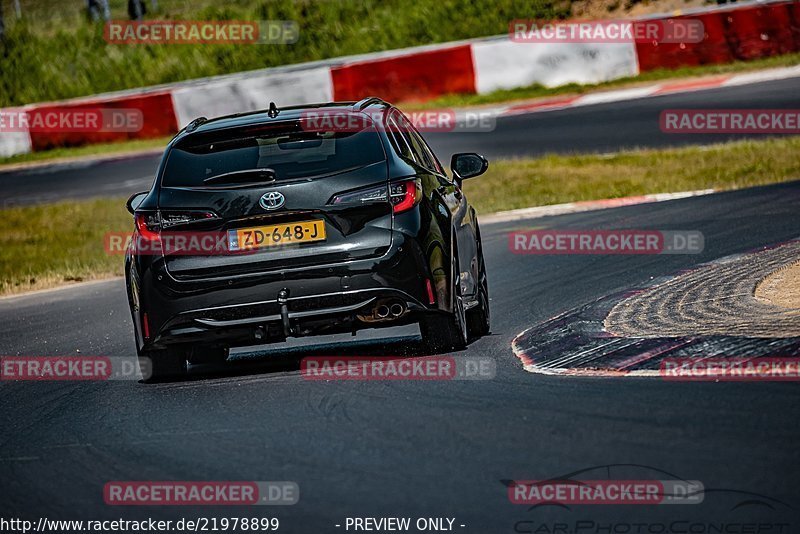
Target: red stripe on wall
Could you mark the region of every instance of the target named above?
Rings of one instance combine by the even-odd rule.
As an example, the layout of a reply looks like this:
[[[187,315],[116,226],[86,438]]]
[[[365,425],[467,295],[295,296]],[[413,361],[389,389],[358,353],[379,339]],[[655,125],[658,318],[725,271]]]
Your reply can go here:
[[[674,19],[693,19],[700,20],[704,26],[704,40],[697,43],[676,43],[640,42],[636,44],[640,72],[661,68],[673,68],[706,64],[717,64],[731,62],[733,58],[727,39],[727,29],[726,16],[716,12],[696,16],[680,17]]]
[[[788,4],[775,4],[761,7],[745,8],[731,12],[728,19],[729,23],[729,41],[734,55],[737,59],[746,60],[782,54],[794,51],[795,47],[791,26],[789,8]]]
[[[178,129],[170,92],[160,92],[119,98],[111,100],[83,101],[79,103],[64,103],[39,105],[30,110],[31,114],[59,113],[67,111],[90,110],[115,110],[132,109],[141,111],[141,129],[134,131],[61,131],[57,129],[46,131],[30,131],[33,151],[40,151],[56,147],[77,146],[118,141],[129,139],[140,139],[162,137],[176,133]]]
[[[339,100],[358,100],[367,96],[375,96],[392,101],[424,101],[447,93],[475,93],[475,78],[470,45],[461,45],[442,49],[373,60],[335,67],[331,70],[334,92],[334,99]]]
[[[636,43],[640,72],[661,68],[676,68],[684,66],[727,63],[736,60],[745,60],[782,54],[800,50],[800,41],[796,23],[800,16],[798,6],[793,1],[759,6],[748,6],[694,15],[681,16],[675,19],[699,19],[704,23],[705,39],[698,43]]]

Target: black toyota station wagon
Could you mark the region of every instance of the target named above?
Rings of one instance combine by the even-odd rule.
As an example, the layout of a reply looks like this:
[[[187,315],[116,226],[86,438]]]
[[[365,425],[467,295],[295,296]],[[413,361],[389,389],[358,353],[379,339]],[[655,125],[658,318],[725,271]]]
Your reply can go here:
[[[339,102],[263,110],[211,119],[196,118],[168,143],[151,190],[131,196],[126,206],[135,218],[133,238],[126,253],[125,273],[138,354],[151,379],[183,374],[189,363],[224,361],[230,348],[285,341],[288,336],[310,336],[419,323],[423,340],[433,352],[463,349],[470,340],[490,332],[488,285],[476,212],[462,191],[462,180],[485,173],[489,163],[479,154],[463,153],[452,155],[450,176],[408,118],[392,105],[375,97],[355,102]],[[177,247],[176,236],[207,237],[215,250]]]

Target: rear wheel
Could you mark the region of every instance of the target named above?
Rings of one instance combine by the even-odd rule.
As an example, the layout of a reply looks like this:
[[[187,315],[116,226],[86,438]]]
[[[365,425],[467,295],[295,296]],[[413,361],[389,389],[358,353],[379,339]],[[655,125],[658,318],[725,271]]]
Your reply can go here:
[[[490,315],[488,282],[482,249],[479,243],[478,250],[478,293],[476,297],[478,305],[467,312],[467,322],[470,338],[475,339],[490,334]]]
[[[174,378],[178,378],[186,374],[187,368],[187,349],[179,347],[167,347],[169,348],[157,350],[142,351],[139,356],[139,367],[145,382],[157,382],[165,379]]]
[[[438,314],[423,318],[420,323],[420,329],[424,344],[435,353],[448,350],[461,350],[466,347],[468,340],[468,335],[466,317],[463,299],[461,294],[459,269],[457,264],[452,281],[451,293],[453,297],[453,312],[448,314]]]

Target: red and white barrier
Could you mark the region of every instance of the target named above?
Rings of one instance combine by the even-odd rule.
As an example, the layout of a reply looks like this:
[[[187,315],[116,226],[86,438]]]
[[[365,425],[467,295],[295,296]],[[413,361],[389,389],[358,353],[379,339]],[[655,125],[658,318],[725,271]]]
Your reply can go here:
[[[800,50],[800,2],[788,0],[769,1],[698,10],[677,16],[647,17],[656,20],[700,19],[704,23],[705,39],[696,43],[664,43],[652,42],[590,43],[514,42],[506,36],[392,51],[196,80],[156,88],[122,92],[55,103],[25,106],[30,111],[55,111],[88,108],[139,109],[144,117],[144,128],[135,132],[18,132],[4,131],[0,123],[0,157],[62,146],[73,146],[135,138],[152,138],[171,134],[198,116],[212,117],[266,108],[271,100],[280,106],[336,100],[356,100],[373,94],[391,101],[420,101],[451,93],[483,93],[538,84],[553,87],[571,83],[590,84],[637,75],[640,71],[752,59]],[[535,104],[542,108],[560,107],[560,102]],[[631,98],[641,93],[642,89],[630,89]],[[596,96],[579,97],[589,101]]]

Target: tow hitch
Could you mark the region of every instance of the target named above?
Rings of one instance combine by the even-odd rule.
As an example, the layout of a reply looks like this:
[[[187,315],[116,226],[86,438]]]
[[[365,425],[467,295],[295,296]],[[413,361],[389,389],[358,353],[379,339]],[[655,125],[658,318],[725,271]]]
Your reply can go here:
[[[277,301],[280,307],[280,314],[282,319],[284,334],[287,338],[293,334],[290,323],[288,308],[288,301],[290,292],[287,288],[283,288],[278,292]]]

